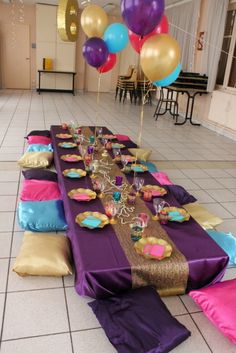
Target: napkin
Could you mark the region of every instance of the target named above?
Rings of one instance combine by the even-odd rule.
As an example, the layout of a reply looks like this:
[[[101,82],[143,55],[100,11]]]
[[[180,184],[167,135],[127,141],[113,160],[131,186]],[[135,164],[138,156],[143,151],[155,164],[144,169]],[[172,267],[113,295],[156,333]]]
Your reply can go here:
[[[63,143],[65,144],[61,145],[61,147],[66,148],[67,148],[76,147],[70,144],[72,143]]]
[[[172,221],[179,221],[184,220],[185,217],[182,215],[177,211],[172,211],[168,213],[168,215]]]
[[[120,148],[120,144],[117,144],[113,143],[112,146],[112,148]]]
[[[162,193],[158,190],[152,190],[152,196],[160,196],[161,194]]]
[[[99,219],[93,216],[87,216],[81,223],[86,226],[88,226],[92,228],[95,228],[99,226],[100,225],[102,221]]]
[[[90,198],[88,194],[84,193],[80,193],[73,195],[73,199],[77,200],[78,201],[86,201],[90,200]]]
[[[79,178],[80,176],[81,175],[77,172],[76,172],[70,171],[72,172],[68,172],[67,175],[68,177],[73,178]]]
[[[135,172],[143,172],[143,168],[139,166],[134,166],[136,167],[132,167],[132,170]]]
[[[66,159],[65,160],[69,162],[73,162],[77,161],[77,158],[75,157],[66,157]]]
[[[144,254],[153,256],[159,258],[161,258],[164,254],[165,250],[165,246],[156,244],[152,245],[148,244],[146,246],[145,244],[144,251],[143,249]]]

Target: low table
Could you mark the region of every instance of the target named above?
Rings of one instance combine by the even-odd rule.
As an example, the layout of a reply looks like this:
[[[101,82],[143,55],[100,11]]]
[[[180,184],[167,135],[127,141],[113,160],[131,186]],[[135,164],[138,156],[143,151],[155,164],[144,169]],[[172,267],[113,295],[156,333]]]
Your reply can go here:
[[[89,203],[72,201],[67,195],[69,191],[75,188],[92,188],[91,180],[89,176],[76,180],[64,177],[62,173],[67,168],[84,168],[83,162],[73,163],[64,162],[60,157],[68,153],[79,154],[77,148],[67,150],[57,146],[62,140],[56,137],[56,134],[66,132],[59,126],[51,126],[51,132],[54,150],[55,167],[58,173],[58,179],[64,203],[65,214],[68,225],[68,236],[70,240],[75,266],[75,287],[78,294],[98,298],[109,296],[139,286],[144,286],[150,284],[156,286],[161,295],[176,295],[214,283],[220,280],[225,272],[228,261],[227,255],[192,218],[187,222],[180,223],[172,222],[162,226],[158,222],[150,221],[150,231],[159,237],[167,236],[174,249],[171,258],[160,261],[144,259],[135,252],[128,228],[120,228],[116,226],[108,225],[101,229],[92,229],[82,228],[74,222],[77,214],[87,211],[96,211],[104,213],[104,207],[101,200],[97,198]],[[145,178],[145,184],[159,184],[150,173],[146,172],[141,175]],[[170,192],[163,198],[172,206],[181,207]],[[146,207],[146,212],[153,212],[152,202],[137,201],[142,207]],[[133,175],[128,175],[126,180],[132,183]],[[181,278],[183,271],[183,276],[187,276],[186,280]],[[107,134],[111,132],[104,128]],[[174,280],[177,276],[180,282]],[[156,278],[154,272],[159,273]],[[128,152],[124,148],[124,154]],[[119,171],[119,176],[123,172]]]
[[[38,79],[39,85],[37,90],[39,94],[43,91],[50,92],[63,92],[72,93],[74,96],[75,94],[75,89],[74,80],[76,73],[77,72],[69,71],[64,71],[46,70],[38,70]],[[71,85],[71,89],[68,89],[44,88],[41,87],[41,75],[43,74],[53,74],[70,75],[72,78]]]

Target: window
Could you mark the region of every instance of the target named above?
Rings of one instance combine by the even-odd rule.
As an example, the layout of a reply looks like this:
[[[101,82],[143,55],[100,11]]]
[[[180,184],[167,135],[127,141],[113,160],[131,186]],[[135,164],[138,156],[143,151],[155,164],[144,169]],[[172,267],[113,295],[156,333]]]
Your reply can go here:
[[[226,22],[223,42],[221,55],[219,63],[217,78],[217,84],[222,86],[226,88],[227,87],[236,88],[236,58],[235,60],[236,52],[236,44],[235,46],[236,40],[236,3],[230,5],[228,10]]]

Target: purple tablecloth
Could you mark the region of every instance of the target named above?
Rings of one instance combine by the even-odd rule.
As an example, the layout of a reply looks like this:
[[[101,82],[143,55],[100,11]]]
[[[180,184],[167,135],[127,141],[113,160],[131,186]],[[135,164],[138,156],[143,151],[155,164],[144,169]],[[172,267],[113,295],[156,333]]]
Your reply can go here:
[[[51,131],[54,150],[54,156],[55,164],[58,174],[58,179],[64,203],[65,213],[69,228],[68,233],[70,239],[74,259],[76,276],[75,281],[75,287],[77,292],[81,295],[86,295],[99,298],[111,295],[132,288],[131,267],[117,238],[113,227],[109,225],[102,229],[93,229],[92,231],[86,228],[82,228],[75,223],[75,218],[78,213],[86,211],[84,205],[68,198],[67,193],[72,189],[81,187],[90,189],[92,185],[89,177],[74,180],[63,176],[62,171],[69,168],[79,168],[83,169],[83,162],[73,163],[68,163],[61,160],[59,156],[69,153],[73,153],[78,154],[78,149],[72,149],[68,150],[58,147],[58,143],[62,141],[56,137],[56,133],[62,133],[63,131],[60,126],[52,126]],[[195,221],[192,217],[188,222],[181,223],[171,222],[163,226],[168,235],[188,261],[189,269],[189,277],[187,291],[215,283],[221,279],[225,271],[228,261],[228,256],[208,235]],[[87,206],[86,210],[105,212],[100,200],[96,199]],[[165,200],[171,205],[181,207],[170,192],[165,196]],[[145,184],[158,184],[150,173],[145,173]],[[152,204],[148,202],[145,204],[152,210]],[[132,176],[128,176],[131,182]],[[106,133],[111,133],[108,129]]]

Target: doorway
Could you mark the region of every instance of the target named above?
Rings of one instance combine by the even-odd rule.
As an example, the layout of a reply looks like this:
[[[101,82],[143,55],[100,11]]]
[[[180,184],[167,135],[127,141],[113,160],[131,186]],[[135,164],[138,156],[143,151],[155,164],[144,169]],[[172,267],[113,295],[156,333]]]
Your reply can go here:
[[[29,25],[23,24],[14,24],[14,26],[6,24],[1,25],[2,49],[2,84],[4,88],[11,89],[30,89],[30,30]]]

